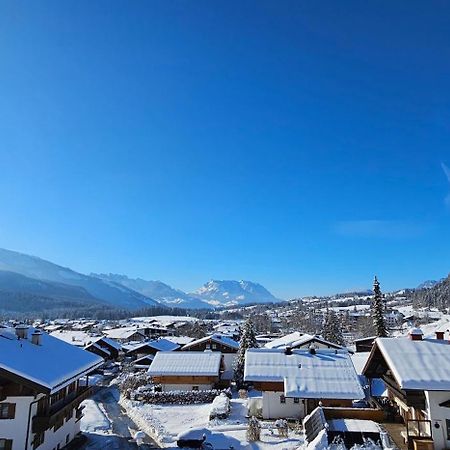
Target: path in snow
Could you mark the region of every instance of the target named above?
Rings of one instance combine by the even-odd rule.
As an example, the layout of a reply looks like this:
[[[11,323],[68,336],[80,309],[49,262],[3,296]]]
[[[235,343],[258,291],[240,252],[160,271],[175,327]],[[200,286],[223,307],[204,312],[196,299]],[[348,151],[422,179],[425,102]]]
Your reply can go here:
[[[84,434],[87,438],[87,442],[80,447],[80,450],[115,449],[131,449],[136,450],[138,447],[135,442],[131,441],[135,432],[139,430],[138,426],[127,416],[123,409],[117,402],[119,397],[119,393],[116,387],[101,387],[93,397],[85,402],[85,409],[81,427]],[[140,447],[143,450],[147,450],[160,447],[148,436],[145,440],[145,444]]]

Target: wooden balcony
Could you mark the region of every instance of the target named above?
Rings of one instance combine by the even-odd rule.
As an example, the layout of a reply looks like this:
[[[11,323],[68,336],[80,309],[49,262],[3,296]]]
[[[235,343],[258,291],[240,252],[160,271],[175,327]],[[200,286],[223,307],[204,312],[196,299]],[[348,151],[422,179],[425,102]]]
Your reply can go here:
[[[80,403],[92,394],[92,387],[81,387],[69,395],[49,409],[47,413],[38,413],[32,420],[32,432],[37,433],[42,432],[50,428],[60,421],[72,410],[78,407]]]

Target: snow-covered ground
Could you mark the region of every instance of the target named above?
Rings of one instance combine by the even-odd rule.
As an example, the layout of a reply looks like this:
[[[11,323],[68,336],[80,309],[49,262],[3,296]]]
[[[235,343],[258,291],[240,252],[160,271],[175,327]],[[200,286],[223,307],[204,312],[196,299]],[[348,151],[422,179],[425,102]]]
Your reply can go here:
[[[147,433],[151,435],[164,447],[176,447],[176,439],[178,434],[193,428],[206,428],[212,432],[207,439],[215,448],[225,449],[232,446],[236,449],[269,450],[289,450],[298,448],[303,442],[302,436],[291,432],[288,438],[279,438],[272,422],[262,422],[261,442],[247,443],[246,436],[247,425],[245,400],[237,399],[231,399],[231,413],[229,418],[224,420],[215,420],[209,421],[209,415],[212,404],[194,405],[153,405],[122,399],[120,404],[126,409],[129,416]]]
[[[83,402],[84,409],[83,412],[83,417],[81,421],[81,430],[87,433],[106,434],[110,434],[111,423],[106,414],[93,399],[88,399]]]

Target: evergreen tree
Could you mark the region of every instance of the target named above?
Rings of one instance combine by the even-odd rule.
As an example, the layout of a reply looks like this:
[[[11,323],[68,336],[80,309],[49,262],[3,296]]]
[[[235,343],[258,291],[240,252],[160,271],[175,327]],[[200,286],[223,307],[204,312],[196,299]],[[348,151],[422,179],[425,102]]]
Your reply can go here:
[[[327,309],[323,326],[322,335],[325,340],[332,342],[339,345],[344,346],[345,344],[339,320],[335,312],[332,310]]]
[[[234,371],[235,378],[236,384],[238,389],[244,386],[244,377],[245,355],[247,349],[251,348],[255,348],[258,346],[257,343],[252,320],[249,318],[245,323],[243,327],[238,350],[235,362]]]
[[[373,289],[374,297],[371,310],[373,325],[375,332],[378,337],[386,337],[388,334],[383,314],[384,312],[383,297],[380,289],[380,285],[378,281],[375,275]]]

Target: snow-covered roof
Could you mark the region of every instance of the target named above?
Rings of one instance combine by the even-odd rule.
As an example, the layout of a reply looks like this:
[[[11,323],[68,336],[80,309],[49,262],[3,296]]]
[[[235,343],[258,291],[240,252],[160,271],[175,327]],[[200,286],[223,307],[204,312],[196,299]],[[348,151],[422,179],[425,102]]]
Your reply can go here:
[[[166,339],[181,346],[185,345],[195,340],[194,338],[186,336],[167,336]]]
[[[86,351],[87,349],[93,347],[91,348],[96,348],[97,350],[102,352],[108,356],[110,356],[110,352],[107,348],[101,347],[98,343],[94,342],[89,344],[85,347]]]
[[[274,349],[283,349],[287,347],[295,348],[299,347],[304,346],[311,342],[317,342],[330,347],[335,348],[345,348],[338,345],[328,341],[319,336],[316,336],[299,332],[294,332],[287,335],[268,342],[264,346],[265,348]]]
[[[328,421],[329,431],[349,432],[372,433],[380,433],[381,429],[379,425],[375,422],[370,420],[352,419],[333,419]]]
[[[35,329],[30,328],[27,333],[28,339],[18,339],[14,329],[0,329],[0,368],[40,385],[51,393],[60,389],[74,380],[91,371],[104,362],[102,358],[94,354],[79,348],[45,333],[41,334],[41,345],[36,345],[31,342],[31,335]]]
[[[397,382],[402,389],[414,390],[440,390],[445,391],[450,390],[450,346],[447,341],[434,339],[428,340],[413,340],[403,337],[397,338],[377,338],[374,345],[379,349]],[[364,369],[363,374],[367,369],[371,358],[370,358]]]
[[[118,351],[119,351],[122,349],[122,345],[116,341],[112,339],[105,337],[99,337],[95,342],[101,341],[107,344],[112,347]]]
[[[107,330],[103,330],[103,333],[108,337],[112,339],[127,339],[137,332],[143,335],[144,337],[144,332],[143,330],[136,327],[124,327],[120,328],[116,328]]]
[[[78,330],[57,330],[59,331],[54,331],[50,333],[51,336],[59,339],[76,346],[83,347],[88,344],[94,342],[98,339],[98,336],[92,336],[84,331]]]
[[[219,373],[222,354],[218,352],[205,351],[207,352],[160,352],[156,353],[154,360],[148,371],[149,376],[173,375],[174,376],[217,376]]]
[[[229,337],[218,333],[214,333],[214,334],[195,340],[183,346],[181,350],[184,350],[202,343],[205,342],[211,341],[237,350],[239,347],[239,343],[235,341]]]
[[[346,350],[317,349],[314,354],[305,349],[292,350],[292,354],[286,354],[284,350],[278,349],[251,349],[246,352],[246,356],[244,377],[245,381],[251,381],[284,382],[285,395],[289,397],[311,398],[360,399],[365,397],[349,354]]]
[[[135,351],[146,347],[150,347],[158,351],[173,351],[179,348],[179,345],[164,338],[160,338],[160,339],[133,344],[123,346],[124,350],[128,352]]]

